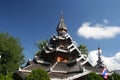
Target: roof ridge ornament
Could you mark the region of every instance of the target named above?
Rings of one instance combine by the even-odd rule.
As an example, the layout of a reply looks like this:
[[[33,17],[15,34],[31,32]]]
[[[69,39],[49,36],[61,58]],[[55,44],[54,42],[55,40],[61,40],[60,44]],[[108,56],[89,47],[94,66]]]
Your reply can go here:
[[[61,10],[61,12],[60,17],[63,18],[63,10]]]

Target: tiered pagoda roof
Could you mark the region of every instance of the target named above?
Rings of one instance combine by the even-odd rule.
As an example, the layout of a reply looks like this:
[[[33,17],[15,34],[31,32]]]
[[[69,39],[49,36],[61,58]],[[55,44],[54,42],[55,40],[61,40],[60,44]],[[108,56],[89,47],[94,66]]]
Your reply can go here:
[[[101,69],[103,68],[97,67],[93,67],[89,62],[87,56],[84,55],[80,53],[80,52],[72,38],[68,33],[67,30],[67,28],[64,22],[63,16],[60,17],[60,22],[58,24],[56,29],[57,33],[57,35],[53,35],[50,39],[48,43],[43,49],[39,56],[35,56],[33,60],[28,60],[28,61],[25,67],[21,68],[17,71],[16,72],[17,75],[23,79],[25,79],[25,76],[29,73],[34,69],[38,68],[42,68],[47,71],[51,79],[52,80],[62,80],[60,79],[69,80],[73,80],[79,78],[88,74],[92,71],[99,72],[97,73],[101,72]],[[19,80],[18,78],[17,80]]]

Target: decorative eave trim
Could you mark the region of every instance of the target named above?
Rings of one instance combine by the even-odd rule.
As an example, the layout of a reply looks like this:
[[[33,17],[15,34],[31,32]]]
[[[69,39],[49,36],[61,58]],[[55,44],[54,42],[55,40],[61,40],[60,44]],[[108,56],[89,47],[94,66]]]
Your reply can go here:
[[[77,62],[81,60],[82,58],[85,62],[88,58],[86,60],[85,55],[81,54],[81,57],[80,58],[76,58],[76,60]]]
[[[82,54],[80,58],[76,58],[76,60],[77,62],[81,60],[82,58],[83,60],[83,58]]]
[[[50,50],[54,50],[54,48],[50,47],[49,45],[48,47]]]
[[[47,53],[51,53],[54,52],[54,50],[50,51],[49,51],[46,49],[43,50]]]
[[[30,73],[31,71],[32,70],[27,70],[21,69],[20,66],[18,71],[21,72],[25,72]],[[30,66],[31,66],[31,65],[30,64]],[[26,68],[26,67],[25,66],[25,68]]]
[[[81,54],[81,52],[79,51],[79,49],[76,47],[75,43],[72,43],[71,45],[68,46],[68,49],[70,49],[70,52],[71,52],[76,49],[79,52],[79,54]],[[72,49],[71,47],[73,47]],[[70,48],[71,48],[71,49]]]
[[[36,60],[38,64],[39,63],[49,64],[51,63],[41,60]]]
[[[77,48],[73,47],[74,48],[70,49],[70,53],[71,52]]]
[[[67,32],[63,37],[61,36],[55,35],[57,36],[53,35],[55,36],[52,36],[53,41],[54,40],[60,39],[63,40],[70,38],[71,41],[73,39],[71,37]]]
[[[23,68],[22,69],[25,69],[33,65],[33,64],[27,66]],[[21,68],[20,69],[21,69]]]
[[[68,49],[72,47],[73,46],[75,45],[73,43],[71,44],[67,47]]]
[[[51,72],[62,73],[67,73],[67,71],[61,71],[55,70],[51,70]]]
[[[75,75],[66,79],[67,80],[72,80],[86,75],[90,73],[92,71],[85,71],[82,73],[77,74],[79,75]]]
[[[61,49],[57,47],[56,50],[57,51],[58,51],[66,53],[69,51],[62,49]]]
[[[92,71],[85,70],[87,71],[85,71],[82,73],[80,73],[76,75],[74,75],[70,77],[61,79],[59,78],[51,78],[51,80],[73,80],[86,75],[90,73]]]
[[[88,57],[86,60],[81,63],[81,65],[83,65],[87,63],[88,61]],[[90,65],[91,65],[91,64],[90,63]]]

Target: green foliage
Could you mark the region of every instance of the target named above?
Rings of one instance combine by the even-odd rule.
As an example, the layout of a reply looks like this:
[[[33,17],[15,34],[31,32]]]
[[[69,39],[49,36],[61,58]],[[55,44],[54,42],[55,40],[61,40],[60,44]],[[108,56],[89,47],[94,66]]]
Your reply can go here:
[[[0,33],[0,57],[1,55],[0,62],[0,73],[5,74],[6,76],[7,73],[15,71],[18,67],[24,63],[24,55],[22,53],[23,49],[20,44],[18,39],[15,38],[11,36],[7,33]]]
[[[103,78],[99,75],[94,72],[91,73],[87,76],[85,80],[103,80]]]
[[[43,40],[39,41],[36,45],[39,49],[39,51],[35,54],[38,55],[39,55],[44,47],[45,47],[48,42],[48,40]]]
[[[109,80],[120,80],[120,75],[116,73],[112,74],[112,76],[110,76]]]
[[[78,46],[79,51],[80,49],[81,54],[83,54],[88,55],[88,51],[86,46],[84,44],[80,44],[82,45]]]
[[[47,73],[47,72],[42,69],[38,68],[38,69],[33,70],[26,78],[25,80],[50,80],[50,78]]]
[[[48,40],[42,40],[38,42],[36,46],[41,50],[44,48],[42,47],[45,47],[48,42]]]
[[[13,75],[14,74],[10,73],[6,75],[4,75],[0,73],[0,80],[15,80],[13,79]]]

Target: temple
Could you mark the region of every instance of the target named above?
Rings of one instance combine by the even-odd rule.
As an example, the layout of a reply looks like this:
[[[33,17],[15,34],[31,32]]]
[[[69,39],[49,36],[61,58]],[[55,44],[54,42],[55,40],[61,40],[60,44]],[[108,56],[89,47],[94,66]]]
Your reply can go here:
[[[37,68],[41,68],[48,72],[49,77],[50,75],[51,80],[80,80],[78,79],[84,80],[84,77],[90,73],[92,71],[100,74],[103,68],[102,62],[100,56],[100,48],[98,48],[98,54],[99,54],[98,58],[97,65],[93,67],[89,62],[89,61],[86,55],[81,54],[81,53],[77,47],[74,40],[72,38],[68,33],[68,30],[64,22],[63,15],[62,17],[61,15],[60,20],[56,28],[57,34],[52,36],[51,37],[48,43],[43,49],[40,54],[40,55],[37,56],[35,55],[33,60],[29,59],[27,63],[23,68],[19,68],[15,73],[16,80],[24,80],[27,74],[31,72],[32,70]]]

